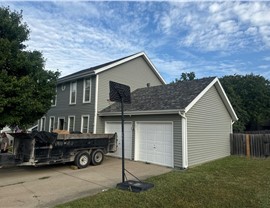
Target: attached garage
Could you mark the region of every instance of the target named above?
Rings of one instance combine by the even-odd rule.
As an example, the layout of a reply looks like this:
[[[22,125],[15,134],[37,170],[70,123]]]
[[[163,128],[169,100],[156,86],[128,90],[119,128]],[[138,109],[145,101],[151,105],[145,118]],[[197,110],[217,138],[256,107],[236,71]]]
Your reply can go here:
[[[135,125],[136,132],[135,133],[135,160],[147,162],[166,166],[173,167],[173,126],[172,122],[136,122]]]
[[[105,124],[105,133],[117,133],[118,140],[117,145],[117,151],[114,153],[113,153],[108,154],[117,157],[122,157],[122,133],[121,122],[115,121],[106,121]],[[125,158],[128,159],[132,159],[132,123],[130,122],[125,122],[124,128],[125,144]]]
[[[126,151],[131,153],[131,159],[146,162],[177,168],[185,168],[230,155],[230,135],[233,123],[238,119],[218,79],[210,77],[191,81],[185,81],[166,85],[150,87],[138,89],[131,93],[131,104],[126,104],[124,113],[126,121],[132,122],[133,130],[129,135],[132,137],[127,144]],[[120,129],[121,128],[108,123],[109,120],[120,121],[121,117],[120,105],[115,103],[101,111],[99,115],[105,124],[105,132],[108,132],[108,128]]]

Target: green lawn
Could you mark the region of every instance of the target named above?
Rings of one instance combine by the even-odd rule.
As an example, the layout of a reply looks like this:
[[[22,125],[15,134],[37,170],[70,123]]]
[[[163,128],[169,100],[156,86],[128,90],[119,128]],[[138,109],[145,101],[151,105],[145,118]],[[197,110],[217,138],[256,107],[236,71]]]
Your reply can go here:
[[[156,184],[154,188],[145,192],[135,193],[114,189],[92,196],[61,205],[56,208],[87,207],[113,207],[117,208],[126,207],[182,207],[186,208],[193,207],[227,207],[229,208],[234,207],[239,208],[244,207],[257,208],[255,207],[266,208],[270,207],[270,159],[248,159],[240,157],[231,156],[223,159],[212,162],[183,171],[173,171],[169,173],[155,177],[150,178],[146,181]]]

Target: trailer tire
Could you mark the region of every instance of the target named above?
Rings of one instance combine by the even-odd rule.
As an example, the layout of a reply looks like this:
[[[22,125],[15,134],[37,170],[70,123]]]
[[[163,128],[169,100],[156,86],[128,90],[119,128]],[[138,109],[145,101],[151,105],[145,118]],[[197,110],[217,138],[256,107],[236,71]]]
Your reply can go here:
[[[82,152],[78,153],[75,159],[75,165],[80,169],[85,168],[89,165],[90,161],[90,156],[88,152]]]
[[[96,149],[98,150],[94,150],[91,156],[91,160],[92,158],[91,162],[94,166],[97,165],[99,165],[103,162],[104,158],[104,154],[102,150],[100,149]]]

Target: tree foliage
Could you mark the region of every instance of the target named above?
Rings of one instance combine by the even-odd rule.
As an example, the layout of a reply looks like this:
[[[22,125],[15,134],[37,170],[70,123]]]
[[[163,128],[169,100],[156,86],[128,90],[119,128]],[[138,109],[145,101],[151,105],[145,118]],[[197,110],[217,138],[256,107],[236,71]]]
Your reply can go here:
[[[264,128],[265,123],[270,122],[270,82],[262,76],[251,74],[243,76],[241,75],[225,76],[220,79],[220,81],[235,111],[239,118],[239,120],[234,125],[234,131],[239,132],[250,130],[260,130]]]
[[[175,83],[181,81],[185,81],[194,80],[195,78],[196,77],[194,72],[188,72],[184,73],[184,71],[181,75],[180,79],[176,78],[172,83]]]
[[[0,89],[0,128],[6,125],[18,125],[22,126],[30,124],[34,122],[47,112],[50,108],[52,99],[55,95],[56,82],[60,72],[46,71],[44,68],[45,61],[40,51],[32,51],[26,50],[26,45],[23,43],[28,40],[30,31],[26,23],[22,23],[22,12],[10,11],[10,9],[5,7],[0,7]]]

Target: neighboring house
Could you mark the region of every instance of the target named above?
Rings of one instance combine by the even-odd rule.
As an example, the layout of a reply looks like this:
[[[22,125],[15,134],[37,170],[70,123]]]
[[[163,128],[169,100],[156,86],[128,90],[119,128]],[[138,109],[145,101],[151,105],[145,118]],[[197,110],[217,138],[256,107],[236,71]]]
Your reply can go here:
[[[113,103],[108,101],[109,97],[109,80],[129,85],[132,91],[149,85],[153,86],[166,84],[164,80],[144,52],[141,52],[127,57],[77,72],[59,79],[57,85],[57,94],[55,98],[52,102],[52,108],[39,120],[38,127],[39,130],[51,131],[56,129],[81,132],[102,133],[104,128],[102,123],[96,113]]]
[[[205,78],[191,81],[186,81],[160,86],[156,86],[138,89],[131,93],[131,104],[125,104],[125,156],[130,159],[135,160],[158,164],[171,167],[185,168],[230,155],[230,135],[233,123],[238,119],[218,79],[216,78]],[[109,133],[118,132],[121,142],[121,128],[120,105],[116,103],[99,112],[105,127],[104,132]],[[121,143],[118,152],[115,153],[116,157],[121,155]]]

